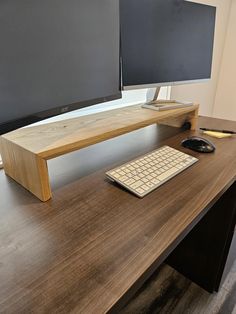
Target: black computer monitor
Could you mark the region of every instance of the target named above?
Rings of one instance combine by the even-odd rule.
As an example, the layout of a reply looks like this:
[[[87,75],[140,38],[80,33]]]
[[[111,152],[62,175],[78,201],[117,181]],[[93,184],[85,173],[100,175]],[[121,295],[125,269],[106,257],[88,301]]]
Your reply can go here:
[[[216,8],[211,6],[180,0],[120,0],[121,39],[122,73],[123,89],[130,89],[180,84],[200,81],[209,79],[211,75]]]
[[[83,107],[110,100],[120,97],[120,61],[119,48],[120,42],[119,1],[99,0],[12,0],[10,1],[0,1],[0,37],[1,41],[0,58],[0,134],[42,119]]]

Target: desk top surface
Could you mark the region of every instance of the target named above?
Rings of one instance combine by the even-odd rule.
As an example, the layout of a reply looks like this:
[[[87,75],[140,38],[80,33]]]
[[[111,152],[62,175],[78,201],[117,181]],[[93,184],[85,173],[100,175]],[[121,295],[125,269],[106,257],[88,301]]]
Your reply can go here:
[[[0,312],[7,313],[104,313],[120,301],[139,281],[143,275],[159,265],[203,216],[218,197],[236,180],[236,138],[212,139],[217,148],[215,154],[201,154],[183,149],[180,144],[183,139],[198,132],[185,131],[181,133],[178,129],[154,125],[58,158],[49,162],[50,177],[52,178],[53,199],[43,204],[0,171]],[[201,160],[141,200],[105,179],[105,171],[164,145],[168,145],[189,153]],[[225,121],[207,118],[200,118],[200,126],[230,129],[236,130],[236,122]]]

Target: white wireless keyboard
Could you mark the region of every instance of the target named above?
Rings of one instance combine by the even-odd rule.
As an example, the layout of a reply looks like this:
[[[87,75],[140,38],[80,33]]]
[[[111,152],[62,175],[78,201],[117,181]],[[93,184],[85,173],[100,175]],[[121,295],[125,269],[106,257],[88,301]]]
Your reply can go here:
[[[168,146],[165,146],[130,162],[112,170],[106,173],[109,178],[114,181],[121,185],[133,193],[142,198],[152,191],[192,165],[198,161],[198,159]]]

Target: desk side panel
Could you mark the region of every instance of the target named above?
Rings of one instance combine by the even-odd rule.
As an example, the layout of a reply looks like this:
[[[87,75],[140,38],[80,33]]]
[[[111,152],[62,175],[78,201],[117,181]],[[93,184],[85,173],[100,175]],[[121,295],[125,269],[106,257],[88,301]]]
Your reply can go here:
[[[227,267],[227,260],[230,253],[230,249],[234,233],[236,221],[236,181],[221,197],[214,205],[206,215],[194,228],[189,234],[173,252],[167,260],[168,264],[199,285],[203,288],[212,293],[219,290],[223,277],[225,277],[225,270]]]

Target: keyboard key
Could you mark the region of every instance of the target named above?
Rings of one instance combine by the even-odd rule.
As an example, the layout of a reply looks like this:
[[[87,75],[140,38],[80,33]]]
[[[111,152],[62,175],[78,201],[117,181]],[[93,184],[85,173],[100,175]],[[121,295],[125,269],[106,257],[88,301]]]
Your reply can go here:
[[[151,188],[154,187],[155,184],[151,182],[148,182],[146,185]]]
[[[142,186],[143,182],[142,181],[138,181],[136,182],[130,186],[134,189],[140,188],[138,187]]]
[[[119,180],[125,182],[129,180],[130,178],[127,176],[123,176],[119,178]]]
[[[142,188],[138,188],[136,191],[141,194],[143,194],[145,192]]]
[[[111,175],[115,178],[119,179],[121,176],[120,174],[116,173],[112,173]]]
[[[161,181],[165,180],[166,179],[179,170],[177,169],[179,168],[177,168],[173,167],[175,168],[170,169],[167,171],[163,173],[159,176],[158,177],[157,179]]]
[[[134,179],[130,179],[126,181],[125,184],[127,185],[131,185],[135,183],[135,180]]]
[[[157,184],[160,183],[160,180],[156,179],[153,179],[152,182],[155,186]]]
[[[147,191],[151,189],[146,185],[142,185],[142,189],[145,191]]]

